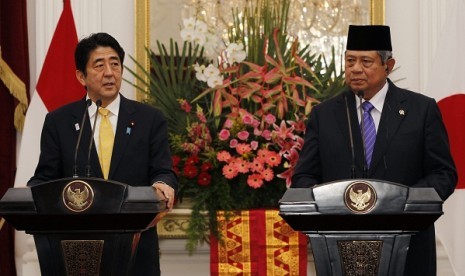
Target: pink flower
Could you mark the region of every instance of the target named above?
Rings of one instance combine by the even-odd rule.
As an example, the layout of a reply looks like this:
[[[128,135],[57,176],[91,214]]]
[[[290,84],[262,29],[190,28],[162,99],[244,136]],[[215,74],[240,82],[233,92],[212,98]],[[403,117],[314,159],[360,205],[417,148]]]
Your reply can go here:
[[[279,139],[283,139],[290,138],[292,139],[294,135],[293,134],[294,128],[292,125],[289,129],[287,126],[285,120],[281,121],[279,128],[275,123],[274,128],[275,131],[274,131],[279,138]]]
[[[225,165],[222,170],[223,174],[227,179],[231,179],[238,175],[238,171],[236,167],[232,165]]]
[[[272,137],[271,133],[272,135],[271,131],[267,130],[264,130],[261,135],[262,135],[262,137],[269,141],[269,139],[270,141]]]
[[[282,173],[277,175],[277,177],[281,178],[286,180],[286,185],[288,189],[291,186],[292,182],[292,178],[294,171],[294,167],[291,167]]]
[[[249,144],[248,144],[241,143],[237,145],[236,148],[237,153],[241,155],[248,153],[251,151],[251,148]]]
[[[233,124],[233,121],[229,119],[226,119],[225,123],[224,124],[224,128],[228,128],[228,129],[232,128]]]
[[[250,134],[246,131],[240,131],[237,135],[237,136],[240,140],[245,141],[248,139],[249,135]]]
[[[200,110],[198,107],[196,114],[200,122],[205,123],[207,122],[207,120],[203,111],[200,107]]]
[[[254,120],[253,116],[251,114],[247,113],[243,115],[242,120],[244,124],[248,125],[252,125]]]
[[[261,187],[263,184],[263,180],[261,175],[259,174],[252,174],[248,176],[247,183],[249,186],[256,189]]]
[[[267,158],[270,153],[271,152],[267,149],[262,149],[258,150],[257,154],[258,158],[259,158],[264,162]]]
[[[231,147],[229,148],[237,148],[235,147],[239,144],[238,143],[237,139],[231,139],[230,142],[229,146]]]
[[[292,177],[294,172],[294,168],[299,158],[299,154],[297,150],[293,148],[289,151],[291,152],[282,156],[286,159],[290,161],[285,163],[284,167],[288,169],[282,173],[277,175],[277,177],[282,178],[286,180],[286,186],[289,188],[292,182]]]
[[[307,117],[304,115],[303,114],[300,118],[297,114],[295,114],[296,120],[294,121],[290,120],[286,121],[289,125],[293,126],[296,132],[301,133],[305,133],[306,127],[306,125],[305,121]]]
[[[249,171],[249,163],[243,159],[241,158],[236,158],[234,163],[237,170],[241,173],[248,173]]]
[[[262,159],[257,157],[256,159],[255,157],[252,163],[250,163],[250,170],[253,172],[259,172],[263,171],[264,167],[264,163]]]
[[[262,133],[262,131],[258,128],[254,128],[254,135],[256,136],[260,136]]]
[[[257,151],[257,149],[259,145],[260,144],[256,141],[251,141],[250,145],[253,151],[254,150],[255,151],[256,149]]]
[[[260,125],[260,121],[259,121],[255,119],[254,119],[252,123],[252,125],[255,129],[256,128]]]
[[[274,178],[274,174],[272,170],[273,169],[268,168],[266,169],[265,170],[261,172],[261,176],[262,176],[264,180],[269,181],[270,181]]]
[[[231,156],[229,152],[222,150],[224,151],[219,152],[217,155],[217,160],[221,162],[229,162],[231,160]]]
[[[230,136],[230,131],[226,129],[222,129],[219,134],[219,139],[223,141],[227,140]]]
[[[276,121],[276,117],[272,114],[267,114],[265,117],[265,122],[271,125],[275,123]]]
[[[187,113],[189,113],[191,111],[191,107],[189,103],[184,99],[178,99],[179,105],[180,103],[180,108]]]
[[[266,161],[266,163],[272,167],[278,166],[281,162],[281,156],[278,154],[272,151],[269,152],[271,153],[267,156]]]

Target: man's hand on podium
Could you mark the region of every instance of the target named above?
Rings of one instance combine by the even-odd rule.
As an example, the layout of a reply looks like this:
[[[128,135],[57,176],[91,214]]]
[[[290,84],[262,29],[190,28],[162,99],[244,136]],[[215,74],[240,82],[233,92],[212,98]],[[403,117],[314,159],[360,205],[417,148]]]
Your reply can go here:
[[[174,195],[174,189],[170,186],[163,182],[159,181],[158,181],[151,185],[155,188],[156,192],[160,193],[167,201],[167,206],[168,210],[172,210],[173,209],[175,196]]]

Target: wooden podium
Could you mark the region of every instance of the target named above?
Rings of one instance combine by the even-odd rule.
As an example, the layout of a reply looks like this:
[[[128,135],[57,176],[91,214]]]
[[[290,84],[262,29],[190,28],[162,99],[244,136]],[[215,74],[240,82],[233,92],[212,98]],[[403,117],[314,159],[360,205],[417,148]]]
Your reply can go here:
[[[10,188],[0,201],[0,215],[16,229],[33,235],[37,249],[42,275],[66,275],[70,276],[79,275],[131,275],[132,264],[136,253],[139,233],[155,222],[157,215],[166,209],[166,204],[151,186],[143,187],[135,187],[117,182],[94,178],[66,178],[37,185],[32,187],[18,188]]]
[[[335,275],[394,276],[403,275],[411,235],[433,224],[442,214],[442,201],[433,188],[411,188],[398,184],[384,181],[361,179],[352,179],[316,185],[310,188],[300,188],[288,189],[280,201],[280,214],[287,223],[296,231],[301,231],[309,237],[312,247],[317,275]]]

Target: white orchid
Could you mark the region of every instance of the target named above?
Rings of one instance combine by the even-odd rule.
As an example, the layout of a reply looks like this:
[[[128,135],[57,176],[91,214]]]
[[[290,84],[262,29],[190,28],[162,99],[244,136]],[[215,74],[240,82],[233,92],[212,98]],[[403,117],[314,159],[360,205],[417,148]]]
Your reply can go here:
[[[180,33],[181,37],[184,40],[182,41],[194,42],[194,40],[193,40],[196,35],[196,33],[194,29],[182,29]]]
[[[204,73],[207,78],[210,78],[214,76],[220,75],[220,73],[219,69],[212,64],[209,64],[207,68],[205,68]]]
[[[188,29],[191,30],[195,29],[196,23],[196,19],[192,17],[185,19],[183,19],[183,21],[184,29]]]
[[[241,43],[232,43],[230,44],[229,44],[226,50],[226,54],[227,62],[230,64],[239,63],[245,60],[246,56],[246,53],[244,49],[244,45]]]
[[[206,82],[207,82],[207,78],[204,73],[205,67],[205,65],[199,65],[197,62],[194,66],[194,69],[196,73],[196,78],[201,81]]]
[[[218,74],[219,75],[216,75],[209,77],[207,81],[207,85],[212,88],[217,87],[215,86],[222,85],[223,83],[223,76]]]
[[[208,28],[206,23],[202,21],[198,20],[195,23],[195,28],[198,32],[202,33],[206,33],[208,32]]]
[[[207,38],[205,34],[204,33],[196,32],[195,32],[192,38],[192,42],[196,43],[194,44],[204,45],[206,42]]]

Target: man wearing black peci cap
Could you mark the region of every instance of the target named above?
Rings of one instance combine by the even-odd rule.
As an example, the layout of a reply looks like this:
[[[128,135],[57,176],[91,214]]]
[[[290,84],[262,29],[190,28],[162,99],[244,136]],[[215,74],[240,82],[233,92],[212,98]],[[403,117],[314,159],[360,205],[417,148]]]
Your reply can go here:
[[[345,61],[345,81],[348,88],[341,95],[317,105],[311,112],[305,138],[305,142],[296,166],[291,188],[309,187],[319,183],[354,178],[367,178],[389,181],[413,187],[433,187],[444,201],[453,193],[457,180],[456,168],[450,153],[448,138],[439,109],[434,99],[397,87],[388,77],[396,62],[392,57],[390,30],[388,26],[352,26],[349,29]],[[413,236],[409,247],[404,275],[436,275],[436,262],[435,231],[434,225]],[[350,119],[354,150],[352,154],[347,115]]]

